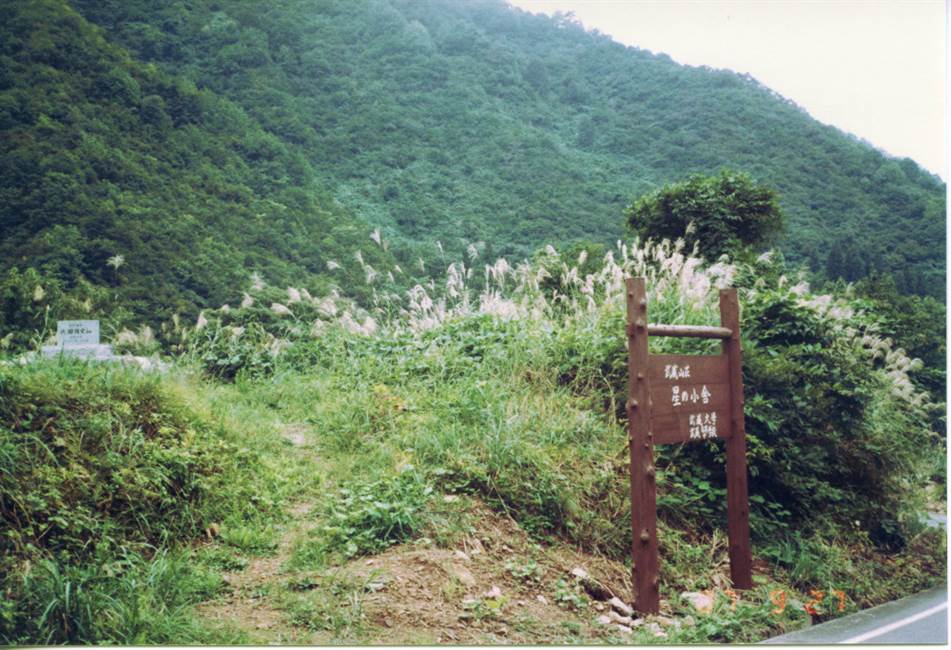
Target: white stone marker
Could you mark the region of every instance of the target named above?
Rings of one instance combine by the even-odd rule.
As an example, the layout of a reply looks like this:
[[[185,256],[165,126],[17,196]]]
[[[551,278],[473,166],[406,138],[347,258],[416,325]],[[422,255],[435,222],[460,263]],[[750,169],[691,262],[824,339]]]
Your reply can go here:
[[[58,321],[57,326],[57,345],[62,346],[93,345],[99,345],[100,341],[100,329],[98,320],[78,320],[74,321]]]
[[[59,355],[94,360],[109,360],[114,358],[112,346],[100,344],[100,329],[98,320],[78,320],[74,321],[57,321],[57,342],[55,346],[43,346],[42,351],[44,356],[50,357]]]

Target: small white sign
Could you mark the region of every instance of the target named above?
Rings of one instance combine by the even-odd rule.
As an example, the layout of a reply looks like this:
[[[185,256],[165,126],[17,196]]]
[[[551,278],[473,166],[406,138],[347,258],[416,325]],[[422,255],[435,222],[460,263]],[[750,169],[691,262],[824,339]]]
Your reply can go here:
[[[100,329],[98,320],[78,320],[76,321],[58,321],[57,328],[57,344],[61,347],[99,345],[100,339]]]

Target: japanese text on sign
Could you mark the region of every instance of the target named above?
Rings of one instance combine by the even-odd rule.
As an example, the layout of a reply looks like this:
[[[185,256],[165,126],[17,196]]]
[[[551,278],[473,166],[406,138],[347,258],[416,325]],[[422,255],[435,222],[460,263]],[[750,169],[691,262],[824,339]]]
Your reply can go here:
[[[706,412],[702,413],[693,413],[689,415],[689,435],[691,440],[699,440],[713,438],[717,438],[717,416],[716,412]]]
[[[690,378],[690,365],[680,366],[676,364],[665,364],[664,378],[669,379],[677,379]]]
[[[651,428],[656,443],[663,444],[729,437],[731,430],[729,412],[730,389],[727,383],[728,367],[726,358],[722,355],[694,355],[665,354],[661,355],[649,355],[648,369],[651,382],[649,388],[651,395]]]
[[[79,345],[98,345],[100,336],[99,320],[78,320],[76,321],[58,321],[57,326],[57,343],[62,346]]]
[[[709,404],[712,395],[705,383],[699,391],[694,387],[687,386],[683,387],[676,385],[671,386],[671,402],[673,406],[682,406],[690,404]]]

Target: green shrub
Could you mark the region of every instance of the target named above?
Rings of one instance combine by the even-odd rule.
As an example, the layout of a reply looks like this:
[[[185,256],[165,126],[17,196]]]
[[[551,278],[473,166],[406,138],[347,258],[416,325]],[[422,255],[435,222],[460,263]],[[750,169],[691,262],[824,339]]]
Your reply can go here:
[[[218,638],[191,620],[187,607],[210,594],[218,582],[193,571],[184,555],[170,551],[205,536],[210,523],[235,521],[252,522],[279,514],[271,493],[279,487],[257,453],[229,440],[226,432],[188,407],[176,378],[120,366],[59,360],[36,362],[28,366],[0,366],[0,590],[1,638],[11,643],[178,643],[201,642]]]
[[[316,537],[306,542],[295,551],[295,562],[299,564],[321,563],[326,554],[338,554],[346,558],[377,552],[408,539],[421,528],[425,521],[424,507],[433,491],[432,486],[412,469],[406,469],[397,475],[371,482],[353,481],[346,484],[327,502],[323,524],[315,533]]]
[[[907,359],[894,361],[891,368],[875,356],[903,356],[883,346],[880,354],[870,347],[887,345],[874,337],[874,323],[858,307],[844,298],[818,298],[788,284],[780,262],[756,262],[757,269],[740,267],[739,281],[753,285],[741,290],[745,405],[753,534],[760,538],[828,524],[829,519],[844,527],[856,520],[883,546],[902,545],[902,517],[922,505],[912,486],[927,479],[930,466],[928,451],[937,448],[928,431],[929,410],[908,381],[905,370],[916,366]],[[547,344],[549,363],[560,379],[574,391],[610,407],[623,422],[627,375],[623,309],[619,306],[591,318],[568,319]],[[725,475],[721,442],[696,445],[667,445],[654,448],[659,469],[658,510],[669,522],[709,529],[725,525]],[[686,310],[682,296],[669,291],[649,304],[650,321],[674,324],[718,323],[714,295]],[[654,338],[650,352],[717,353],[716,347],[698,340]]]
[[[845,323],[803,306],[797,296],[781,289],[752,291],[744,302],[744,324],[747,341],[744,357],[744,370],[751,492],[789,512],[788,525],[812,527],[828,515],[847,527],[856,519],[882,544],[899,543],[898,516],[920,505],[911,485],[924,479],[926,452],[930,445],[927,410],[899,394],[907,377],[877,369],[868,352],[857,346]],[[861,314],[853,316],[852,325],[861,326]]]
[[[275,346],[276,339],[261,324],[251,323],[245,327],[223,326],[217,323],[190,333],[188,354],[208,376],[232,382],[242,372],[251,376],[265,376],[274,371],[276,351]]]
[[[227,497],[217,492],[225,472],[255,465],[249,451],[236,448],[186,408],[160,376],[114,366],[98,366],[69,361],[39,363],[26,368],[0,367],[0,514],[5,529],[0,544],[4,556],[60,555],[78,560],[99,548],[163,544],[196,536],[209,523],[205,510]]]
[[[104,287],[95,286],[80,278],[68,288],[56,274],[41,273],[30,266],[22,271],[13,266],[0,275],[0,354],[6,351],[19,352],[31,349],[36,349],[55,333],[57,319],[77,319],[100,318],[104,330],[117,329],[129,319],[130,313],[125,307],[112,304],[109,291]]]

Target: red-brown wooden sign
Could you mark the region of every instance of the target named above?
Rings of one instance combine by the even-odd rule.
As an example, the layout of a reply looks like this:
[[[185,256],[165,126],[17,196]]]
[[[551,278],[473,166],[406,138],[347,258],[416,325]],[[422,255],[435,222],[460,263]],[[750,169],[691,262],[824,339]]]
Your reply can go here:
[[[636,593],[634,608],[643,613],[659,613],[658,552],[656,530],[656,493],[653,445],[720,439],[726,440],[729,550],[732,582],[737,589],[752,588],[750,542],[749,537],[746,452],[738,304],[735,289],[720,290],[721,325],[717,327],[658,325],[648,325],[645,283],[643,278],[626,280],[629,389],[627,408],[630,449],[633,581]],[[722,355],[649,355],[648,335],[711,338],[722,339]]]
[[[729,364],[725,355],[707,356],[673,355],[648,355],[648,381],[650,393],[650,423],[654,444],[665,444],[727,437],[730,431],[730,401]]]

